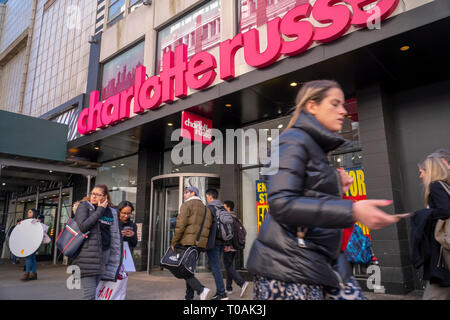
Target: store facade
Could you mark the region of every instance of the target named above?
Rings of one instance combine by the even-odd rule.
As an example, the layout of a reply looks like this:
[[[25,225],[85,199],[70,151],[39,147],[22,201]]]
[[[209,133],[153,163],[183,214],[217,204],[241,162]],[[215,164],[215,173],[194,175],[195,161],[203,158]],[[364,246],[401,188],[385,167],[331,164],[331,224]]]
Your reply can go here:
[[[443,39],[448,29],[450,9],[447,1],[409,0],[382,0],[360,9],[358,0],[329,6],[330,1],[278,0],[269,1],[236,0],[213,0],[177,2],[153,1],[152,5],[143,5],[106,27],[96,48],[91,49],[90,70],[98,70],[98,77],[87,81],[91,84],[83,110],[79,113],[77,127],[80,137],[68,143],[70,154],[103,164],[94,182],[108,184],[115,204],[127,199],[136,205],[135,221],[138,225],[138,246],[135,251],[135,262],[139,270],[159,269],[159,259],[170,242],[175,217],[182,202],[182,188],[191,185],[197,186],[203,194],[209,186],[218,189],[221,200],[232,200],[248,232],[247,246],[237,261],[237,268],[245,270],[249,250],[267,210],[264,200],[263,171],[267,156],[257,148],[262,144],[269,148],[289,122],[288,112],[294,105],[295,95],[303,82],[323,78],[335,79],[341,84],[346,95],[348,116],[341,134],[355,142],[351,148],[339,150],[330,155],[331,162],[354,174],[355,182],[347,196],[357,199],[370,198],[394,199],[394,204],[386,209],[392,214],[420,209],[420,186],[414,165],[437,147],[447,148],[449,109],[444,107],[450,100],[446,88],[450,82],[443,70],[448,45],[443,43],[440,52],[429,52],[434,39]],[[371,233],[375,254],[380,261],[382,285],[391,293],[405,293],[421,286],[409,259],[408,223],[403,221],[397,225]],[[207,130],[217,129],[220,134],[207,144],[182,139],[175,132],[184,126],[183,111],[205,120]],[[198,265],[206,267],[204,259]]]

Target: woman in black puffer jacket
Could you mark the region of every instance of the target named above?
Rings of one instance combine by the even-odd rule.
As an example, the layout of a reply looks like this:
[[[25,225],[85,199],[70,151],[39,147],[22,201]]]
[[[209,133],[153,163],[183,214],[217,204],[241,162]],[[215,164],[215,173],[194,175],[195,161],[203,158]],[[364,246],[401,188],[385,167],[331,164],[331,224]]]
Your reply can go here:
[[[93,189],[90,195],[90,200],[81,202],[78,207],[74,218],[83,233],[89,232],[88,237],[82,246],[79,254],[75,259],[73,264],[78,266],[81,271],[81,284],[83,288],[83,298],[87,300],[95,300],[96,288],[100,280],[113,281],[117,281],[117,277],[122,263],[122,239],[119,229],[118,215],[111,202],[107,185],[97,185]]]
[[[327,154],[347,142],[336,134],[342,127],[346,111],[344,107],[344,93],[335,81],[322,80],[305,83],[298,94],[296,110],[286,130],[279,138],[278,146],[272,150],[279,159],[279,170],[268,176],[268,190],[269,214],[265,219],[248,257],[247,269],[255,275],[255,299],[295,299],[302,300],[331,298],[328,293],[349,284],[357,291],[357,282],[351,278],[351,273],[341,275],[333,269],[339,255],[342,237],[342,229],[351,227],[357,220],[370,228],[377,229],[396,222],[399,218],[387,214],[376,207],[389,205],[392,201],[382,200],[368,200],[355,203],[342,199],[342,178],[348,181],[348,175],[340,173],[328,163]],[[298,246],[297,232],[299,228],[308,228],[304,239],[305,247]]]

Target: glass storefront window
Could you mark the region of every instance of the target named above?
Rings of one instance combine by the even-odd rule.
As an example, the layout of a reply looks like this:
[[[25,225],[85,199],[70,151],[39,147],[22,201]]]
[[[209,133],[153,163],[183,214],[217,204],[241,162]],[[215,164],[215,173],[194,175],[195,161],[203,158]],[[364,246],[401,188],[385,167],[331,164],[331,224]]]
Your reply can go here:
[[[357,101],[356,99],[350,99],[345,102],[345,107],[348,113],[344,121],[343,127],[339,134],[353,143],[351,145],[342,147],[338,149],[331,154],[331,160],[334,166],[338,167],[349,168],[362,167],[362,151],[360,143],[359,134],[359,125]]]
[[[158,32],[157,55],[157,65],[156,69],[158,73],[162,71],[162,60],[164,52],[174,51],[175,47],[183,43],[187,45],[188,49],[188,58],[199,52],[211,49],[219,44],[220,40],[220,0],[211,0],[194,11],[169,25]]]
[[[240,0],[239,3],[240,7],[239,22],[239,32],[243,33],[253,28],[261,26],[274,18],[281,16],[293,8],[302,4],[309,3],[309,0]]]
[[[96,184],[105,184],[109,189],[111,199],[114,205],[118,205],[122,201],[126,200],[129,201],[135,205],[136,201],[137,179],[138,155],[134,155],[126,158],[105,163],[98,170],[98,174],[96,178]]]
[[[101,99],[104,100],[134,85],[135,69],[143,64],[144,60],[144,43],[143,41],[103,65]]]

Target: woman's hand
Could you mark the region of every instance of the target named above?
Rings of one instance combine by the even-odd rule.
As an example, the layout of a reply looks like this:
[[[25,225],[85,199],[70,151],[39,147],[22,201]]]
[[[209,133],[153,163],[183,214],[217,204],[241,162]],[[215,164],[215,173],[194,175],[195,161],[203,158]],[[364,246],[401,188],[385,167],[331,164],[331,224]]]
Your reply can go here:
[[[393,202],[390,200],[363,200],[357,202],[353,204],[353,215],[356,221],[357,221],[371,229],[377,230],[390,225],[399,221],[402,217],[388,214],[377,208],[380,206],[388,206]]]
[[[99,203],[99,206],[101,206],[105,208],[108,206],[108,200],[106,196],[103,201]]]
[[[349,175],[343,168],[339,168],[337,169],[340,175],[341,179],[341,183],[343,191],[343,193],[346,193],[349,189],[350,187],[353,183],[353,178],[349,176]]]

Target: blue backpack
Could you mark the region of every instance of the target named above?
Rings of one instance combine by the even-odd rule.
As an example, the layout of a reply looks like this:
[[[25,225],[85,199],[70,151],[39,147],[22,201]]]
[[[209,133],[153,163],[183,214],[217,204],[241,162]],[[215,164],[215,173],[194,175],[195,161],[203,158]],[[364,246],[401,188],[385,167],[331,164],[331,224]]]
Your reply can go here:
[[[344,253],[348,261],[357,264],[369,264],[371,260],[372,256],[372,252],[371,245],[369,238],[365,236],[361,228],[355,223],[354,228],[346,249]]]

